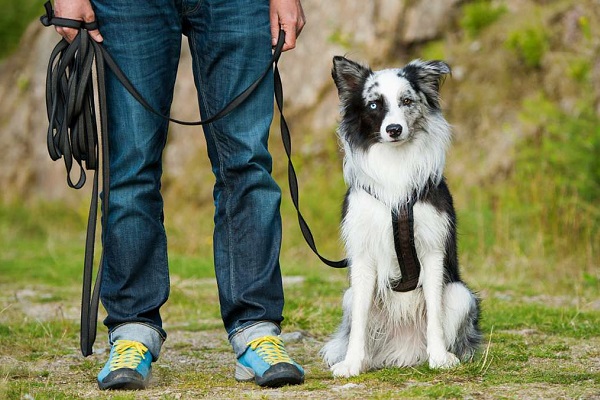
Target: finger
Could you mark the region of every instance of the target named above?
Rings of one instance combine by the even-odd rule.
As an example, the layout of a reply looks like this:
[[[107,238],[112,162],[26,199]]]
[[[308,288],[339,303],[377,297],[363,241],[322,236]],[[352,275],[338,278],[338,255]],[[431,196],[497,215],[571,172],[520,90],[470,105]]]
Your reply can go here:
[[[56,27],[56,29],[57,33],[70,43],[74,40],[78,33],[77,29],[61,27]]]
[[[295,26],[287,25],[283,25],[282,23],[281,28],[285,33],[285,40],[284,45],[282,49],[282,51],[287,51],[295,48],[296,46],[297,35],[297,31]]]
[[[279,22],[277,14],[271,12],[270,17],[270,22],[271,38],[272,46],[275,47],[277,43],[279,35],[279,32],[281,28],[279,24]]]
[[[92,38],[94,40],[99,43],[103,41],[103,38],[98,29],[94,30],[87,31]],[[92,10],[88,10],[90,11],[85,15],[84,16],[83,20],[87,23],[95,22],[96,18],[95,14]]]
[[[298,37],[306,24],[306,18],[303,10],[301,8],[300,10],[300,14],[297,21],[296,26],[296,36]]]
[[[297,36],[299,36],[303,29],[306,24],[306,19],[303,14],[302,17],[298,24],[297,29]]]
[[[305,24],[305,18],[303,13],[292,23],[287,24],[283,22],[281,24],[281,29],[283,29],[286,34],[285,39],[285,43],[282,51],[290,50],[295,48],[296,46],[297,39],[301,32]]]
[[[89,35],[91,36],[93,40],[99,43],[103,42],[103,38],[99,30],[96,29],[96,30],[89,31]]]
[[[66,40],[70,43],[73,41],[79,32],[77,29],[61,27],[56,27],[57,33],[61,35]],[[97,30],[88,31],[93,40],[99,43],[103,42],[103,38],[100,32],[96,29]]]

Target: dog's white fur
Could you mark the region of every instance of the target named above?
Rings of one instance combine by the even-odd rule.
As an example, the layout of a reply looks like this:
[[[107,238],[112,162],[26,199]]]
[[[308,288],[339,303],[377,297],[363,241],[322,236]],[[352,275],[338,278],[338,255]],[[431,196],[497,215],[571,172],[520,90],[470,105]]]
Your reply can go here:
[[[429,113],[416,131],[401,103],[402,96],[412,96],[414,107],[425,107],[424,94],[413,89],[407,80],[399,77],[398,70],[384,70],[371,74],[364,83],[362,96],[367,105],[378,99],[385,99],[386,111],[378,132],[379,138],[365,150],[354,148],[342,127],[339,132],[344,151],[344,176],[349,189],[344,218],[342,222],[342,234],[350,264],[350,286],[343,298],[344,320],[340,329],[320,352],[336,377],[351,377],[367,370],[389,366],[413,366],[428,360],[431,368],[449,368],[459,363],[459,358],[449,350],[468,314],[476,305],[476,298],[461,281],[444,284],[444,263],[445,247],[452,222],[447,215],[426,202],[418,202],[413,206],[415,247],[421,264],[421,272],[418,289],[405,293],[395,292],[390,289],[390,282],[401,277],[393,241],[391,210],[404,207],[415,192],[422,192],[430,181],[438,183],[442,180],[446,154],[451,138],[450,127],[440,113]],[[393,138],[386,129],[391,124],[402,125],[402,135]],[[419,117],[428,111],[418,109]],[[377,81],[376,89],[371,85]]]

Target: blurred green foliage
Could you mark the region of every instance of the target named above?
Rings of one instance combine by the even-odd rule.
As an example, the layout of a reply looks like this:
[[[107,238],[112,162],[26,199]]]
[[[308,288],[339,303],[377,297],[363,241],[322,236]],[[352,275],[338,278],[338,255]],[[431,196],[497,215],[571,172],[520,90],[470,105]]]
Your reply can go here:
[[[43,8],[44,0],[0,0],[0,8],[2,11],[0,14],[0,59],[3,59],[16,49],[23,33],[29,24],[38,17],[45,13]]]
[[[435,41],[431,41],[425,44],[422,49],[420,54],[421,58],[428,60],[435,60],[433,59],[444,60],[446,57],[446,51],[444,42],[441,40],[437,40]]]
[[[481,0],[465,4],[463,8],[463,15],[460,21],[460,25],[467,33],[471,38],[475,37],[487,27],[495,22],[507,11],[506,6],[502,5],[498,5],[487,0]]]
[[[600,199],[600,124],[600,120],[591,101],[587,101],[582,98],[573,111],[569,113],[564,111],[555,103],[550,100],[541,92],[531,98],[524,100],[521,117],[529,123],[534,124],[539,134],[531,138],[525,142],[519,152],[517,163],[520,167],[519,178],[531,177],[538,175],[546,176],[571,196],[577,196],[590,205]]]
[[[539,68],[543,57],[549,47],[549,39],[545,31],[543,26],[531,26],[514,31],[510,33],[505,43],[507,48],[515,52],[520,59],[524,62],[526,66],[533,68]]]

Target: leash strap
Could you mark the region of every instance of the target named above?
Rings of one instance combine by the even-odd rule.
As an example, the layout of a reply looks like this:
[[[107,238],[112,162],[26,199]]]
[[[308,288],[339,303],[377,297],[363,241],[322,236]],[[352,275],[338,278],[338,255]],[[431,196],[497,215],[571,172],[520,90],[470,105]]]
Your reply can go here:
[[[406,292],[414,290],[417,287],[421,268],[414,243],[414,220],[413,213],[414,199],[405,207],[392,211],[392,224],[395,248],[399,266],[401,271],[401,279],[391,282],[391,289],[398,292]]]
[[[177,124],[192,126],[209,124],[225,116],[247,99],[269,73],[274,65],[275,95],[281,118],[281,134],[288,160],[289,181],[292,200],[297,211],[301,231],[308,245],[323,262],[332,267],[343,268],[347,266],[347,260],[331,261],[319,255],[312,233],[299,209],[298,183],[291,157],[291,139],[289,130],[283,114],[283,95],[282,84],[277,65],[283,48],[285,37],[284,30],[280,31],[271,61],[260,76],[246,89],[212,117],[199,121],[183,121],[164,115],[152,108],[136,89],[103,46],[92,39],[86,31],[98,29],[98,23],[55,17],[50,1],[44,4],[46,14],[39,18],[44,26],[57,26],[78,29],[79,33],[70,44],[63,38],[52,51],[47,71],[46,90],[46,102],[49,125],[47,133],[47,144],[49,155],[55,161],[62,157],[67,171],[67,182],[70,187],[80,189],[86,182],[85,169],[94,170],[92,195],[87,228],[82,291],[80,345],[83,356],[91,355],[96,336],[98,311],[102,272],[102,255],[92,292],[96,224],[98,215],[99,181],[99,140],[102,146],[101,162],[103,211],[101,223],[104,227],[109,211],[109,169],[108,156],[109,152],[107,132],[108,120],[106,112],[105,73],[107,66],[133,97],[152,113]],[[95,60],[100,131],[98,136],[92,69]],[[79,168],[79,177],[75,183],[70,176],[75,162]]]
[[[283,92],[281,79],[276,60],[274,69],[275,91],[275,98],[280,114],[280,128],[282,140],[288,160],[288,182],[293,203],[297,212],[298,221],[301,231],[306,242],[312,250],[322,262],[331,267],[336,268],[344,268],[348,267],[348,260],[346,259],[335,261],[330,260],[322,256],[318,250],[312,233],[299,208],[299,193],[297,176],[293,165],[291,156],[292,152],[290,132],[286,121],[283,114]]]
[[[91,41],[95,51],[90,59],[90,69],[92,59],[103,58],[106,65],[120,82],[133,97],[149,111],[162,118],[181,125],[192,126],[197,126],[206,125],[222,118],[228,114],[241,104],[249,97],[262,81],[271,71],[271,66],[277,62],[282,52],[285,38],[284,32],[280,31],[277,44],[275,47],[271,61],[262,73],[252,84],[214,115],[207,119],[196,121],[185,121],[172,118],[159,112],[152,107],[137,90],[120,68],[105,48],[100,44],[92,40],[88,36],[86,41]],[[54,12],[49,1],[45,4],[46,14],[39,18],[44,26],[49,26],[53,25],[57,26],[66,27],[82,30],[89,30],[98,29],[98,25],[97,21],[89,23],[81,21],[63,18],[54,17]],[[79,51],[79,45],[75,45],[75,39],[71,46],[63,39],[66,44],[56,46],[72,48],[73,53]],[[87,91],[80,91],[84,96],[87,95]]]

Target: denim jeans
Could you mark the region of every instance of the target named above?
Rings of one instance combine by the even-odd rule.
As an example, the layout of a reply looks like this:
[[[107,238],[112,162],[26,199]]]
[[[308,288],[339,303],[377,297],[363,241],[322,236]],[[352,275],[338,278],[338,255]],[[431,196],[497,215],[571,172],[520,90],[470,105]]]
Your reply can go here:
[[[282,320],[283,296],[279,258],[281,240],[280,189],[271,176],[272,160],[267,147],[268,134],[273,115],[273,78],[270,74],[248,100],[224,118],[203,128],[209,157],[216,180],[214,188],[214,260],[223,323],[237,354],[243,344],[234,338],[241,332],[248,338],[252,330],[277,334]],[[269,0],[94,0],[93,4],[106,48],[138,90],[154,108],[165,114],[170,112],[183,34],[188,35],[200,108],[203,119],[213,115],[251,83],[268,64],[271,56]],[[143,109],[110,73],[107,80],[109,122],[110,188],[109,209],[103,232],[104,257],[101,298],[108,315],[104,322],[112,338],[143,339],[156,360],[166,333],[163,329],[160,309],[169,296],[169,275],[161,189],[162,155],[167,140],[168,122]],[[190,140],[196,140],[201,128],[189,128]]]

